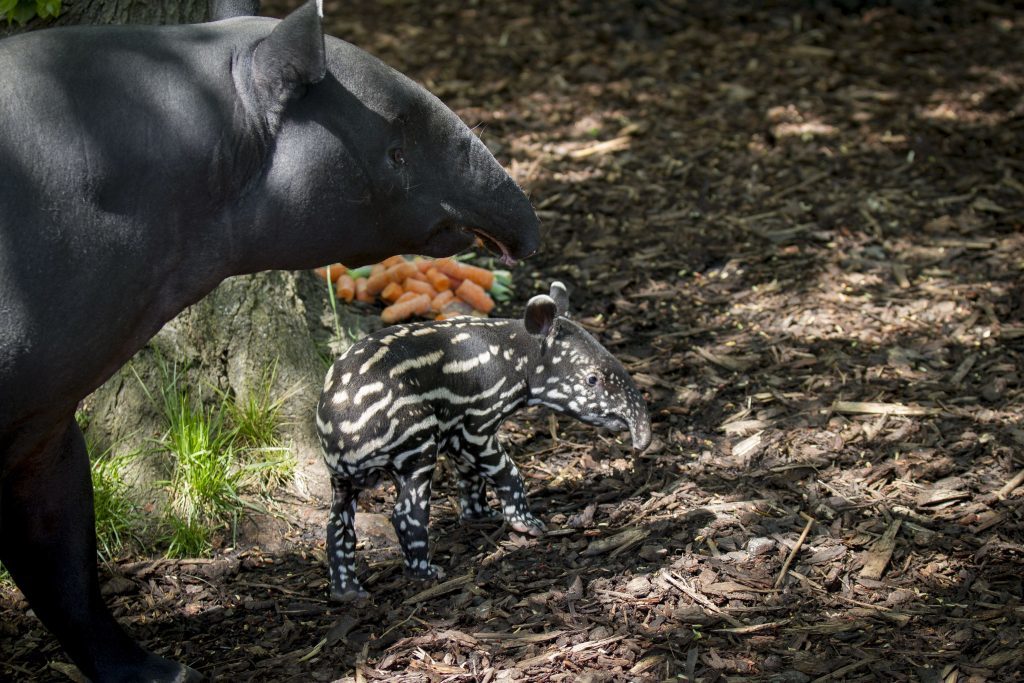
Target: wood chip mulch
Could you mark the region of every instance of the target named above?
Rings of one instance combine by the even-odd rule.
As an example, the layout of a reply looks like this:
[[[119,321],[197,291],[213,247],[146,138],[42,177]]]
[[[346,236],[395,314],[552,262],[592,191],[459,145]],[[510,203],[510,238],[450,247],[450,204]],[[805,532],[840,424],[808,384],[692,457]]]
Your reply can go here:
[[[247,548],[197,562],[133,559],[104,569],[104,592],[127,627],[148,646],[221,680],[300,681],[861,681],[980,682],[1024,679],[1024,455],[1024,230],[1024,16],[1009,3],[879,3],[842,13],[840,2],[440,2],[325,3],[331,29],[426,84],[474,125],[532,195],[545,224],[544,250],[515,270],[518,300],[503,311],[510,316],[554,278],[567,282],[580,320],[626,363],[649,398],[656,438],[647,453],[632,455],[629,440],[569,421],[527,411],[509,422],[505,439],[529,482],[532,507],[550,526],[541,539],[458,522],[451,479],[442,476],[432,510],[434,555],[449,577],[431,586],[404,579],[384,521],[391,491],[373,491],[363,499],[363,577],[374,598],[363,606],[328,604],[320,509],[272,548]],[[67,662],[15,591],[0,600],[0,677],[12,680],[67,680]]]

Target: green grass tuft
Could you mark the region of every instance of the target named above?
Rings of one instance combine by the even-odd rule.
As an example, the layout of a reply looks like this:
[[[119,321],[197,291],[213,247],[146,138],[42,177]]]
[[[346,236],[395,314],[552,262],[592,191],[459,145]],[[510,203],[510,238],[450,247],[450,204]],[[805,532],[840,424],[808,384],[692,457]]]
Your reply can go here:
[[[159,403],[168,427],[159,445],[175,456],[174,474],[167,483],[169,501],[161,523],[168,556],[179,557],[205,555],[212,549],[214,536],[219,530],[234,529],[244,503],[240,496],[242,489],[264,494],[294,477],[296,463],[291,451],[282,442],[280,434],[282,406],[290,394],[275,399],[272,392],[277,364],[272,364],[244,399],[217,389],[219,404],[203,408],[184,388],[176,366],[170,367],[158,360],[162,376]]]
[[[129,487],[123,476],[124,467],[137,453],[114,456],[109,449],[94,457],[90,455],[95,519],[97,552],[103,561],[111,561],[124,549],[130,539],[136,539],[143,523],[141,515],[129,492]]]
[[[209,553],[214,532],[234,523],[241,503],[238,494],[240,471],[236,464],[234,434],[224,423],[224,401],[218,408],[203,408],[182,388],[176,365],[170,369],[161,362],[162,384],[161,388],[162,408],[168,429],[161,441],[161,445],[176,456],[173,476],[167,484],[170,495],[163,525],[166,529],[167,556],[183,557]]]

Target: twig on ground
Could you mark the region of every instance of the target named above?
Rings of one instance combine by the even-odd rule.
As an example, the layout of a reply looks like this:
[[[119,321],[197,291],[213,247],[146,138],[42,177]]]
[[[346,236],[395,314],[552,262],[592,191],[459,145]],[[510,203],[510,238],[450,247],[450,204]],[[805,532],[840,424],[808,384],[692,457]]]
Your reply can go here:
[[[785,560],[781,570],[774,584],[774,588],[778,589],[784,580],[791,565],[806,539],[815,521],[814,518],[804,515],[807,519],[807,523],[796,543]]]
[[[1024,470],[1021,470],[1002,487],[996,494],[998,499],[1003,500],[1019,486],[1024,482]]]

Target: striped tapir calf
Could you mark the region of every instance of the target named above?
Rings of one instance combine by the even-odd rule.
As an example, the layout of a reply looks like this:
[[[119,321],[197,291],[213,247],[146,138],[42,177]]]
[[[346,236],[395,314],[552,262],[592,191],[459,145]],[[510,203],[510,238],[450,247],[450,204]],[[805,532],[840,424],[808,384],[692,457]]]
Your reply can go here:
[[[317,411],[317,426],[327,465],[332,475],[333,501],[326,533],[331,599],[343,601],[367,596],[356,576],[354,516],[359,490],[374,486],[382,473],[391,476],[398,492],[392,518],[410,576],[426,579],[440,577],[442,571],[428,561],[428,526],[432,476],[439,453],[446,453],[457,470],[462,517],[469,519],[504,518],[514,530],[535,535],[542,533],[545,525],[529,512],[521,475],[496,438],[499,425],[521,406],[541,404],[589,423],[617,430],[629,429],[635,449],[642,450],[650,443],[651,431],[645,402],[624,367],[583,328],[566,317],[568,298],[563,284],[555,282],[548,295],[535,296],[528,302],[523,319],[485,319],[466,317],[386,328],[359,341],[347,350],[329,369]],[[491,486],[501,506],[500,513],[488,507],[485,487]]]

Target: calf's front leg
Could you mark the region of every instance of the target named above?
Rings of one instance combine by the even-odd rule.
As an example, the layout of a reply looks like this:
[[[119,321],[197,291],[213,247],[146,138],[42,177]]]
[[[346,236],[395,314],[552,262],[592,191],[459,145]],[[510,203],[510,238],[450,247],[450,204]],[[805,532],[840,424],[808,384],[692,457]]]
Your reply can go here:
[[[493,520],[502,518],[501,513],[488,505],[486,493],[486,483],[480,473],[480,464],[474,460],[470,462],[463,457],[452,458],[457,472],[457,484],[459,492],[460,512],[462,519],[469,520]]]
[[[514,530],[536,536],[542,534],[546,527],[541,520],[532,515],[529,509],[522,477],[513,461],[508,457],[496,436],[492,435],[483,445],[479,454],[473,458],[479,465],[481,477],[493,488],[501,504],[501,509],[505,519]]]

